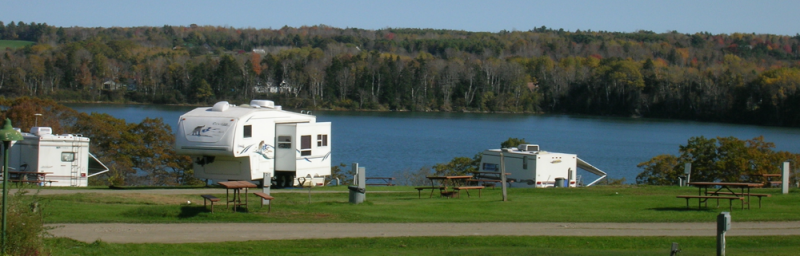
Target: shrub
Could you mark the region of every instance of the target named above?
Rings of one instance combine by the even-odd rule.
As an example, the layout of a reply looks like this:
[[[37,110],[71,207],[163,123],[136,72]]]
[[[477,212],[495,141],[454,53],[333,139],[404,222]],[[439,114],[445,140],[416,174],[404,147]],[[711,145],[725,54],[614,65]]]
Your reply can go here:
[[[8,197],[7,220],[7,242],[5,250],[5,255],[37,255],[50,254],[45,250],[44,239],[50,235],[47,231],[53,228],[43,226],[45,215],[44,211],[45,205],[38,196],[38,192],[31,196],[26,196],[28,190],[20,189],[15,194]]]

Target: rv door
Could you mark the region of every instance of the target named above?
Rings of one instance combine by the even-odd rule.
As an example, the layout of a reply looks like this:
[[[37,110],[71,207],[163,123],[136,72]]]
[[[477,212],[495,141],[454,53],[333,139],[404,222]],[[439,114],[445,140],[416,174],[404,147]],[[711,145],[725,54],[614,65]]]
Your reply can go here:
[[[275,135],[275,171],[295,171],[295,160],[298,155],[299,157],[299,151],[296,151],[297,146],[296,133],[296,128],[297,124],[293,123],[289,124],[276,124]]]

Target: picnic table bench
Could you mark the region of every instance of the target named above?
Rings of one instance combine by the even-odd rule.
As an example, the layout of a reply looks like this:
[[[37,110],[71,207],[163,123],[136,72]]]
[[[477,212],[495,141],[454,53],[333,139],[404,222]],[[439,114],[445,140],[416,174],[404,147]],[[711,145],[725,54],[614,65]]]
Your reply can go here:
[[[466,181],[471,184],[476,184],[476,185],[482,182],[484,187],[490,187],[494,188],[495,187],[495,183],[499,183],[502,182],[501,180],[497,179],[498,180],[492,179],[470,179]]]
[[[478,185],[482,182],[484,187],[495,187],[497,183],[501,183],[502,181],[501,179],[502,173],[498,172],[486,171],[472,171],[473,178],[466,181],[470,184]],[[512,173],[506,173],[506,176],[510,175]],[[512,182],[509,178],[506,182]]]
[[[216,202],[220,201],[220,199],[212,195],[206,195],[208,194],[200,196],[204,198],[204,207],[206,207],[206,203],[209,201],[212,203],[210,203],[211,207],[211,211],[213,214],[213,210],[214,202]]]
[[[450,198],[458,195],[458,191],[452,190],[454,191],[448,191],[448,187],[456,187],[464,183],[459,181],[465,181],[474,177],[471,176],[461,175],[454,176],[426,176],[431,182],[431,188],[437,187],[434,181],[438,181],[440,189],[440,194],[445,197]],[[433,189],[431,192],[431,196],[432,198]]]
[[[717,208],[719,205],[719,199],[729,199],[729,210],[733,211],[732,210],[732,201],[735,200],[739,200],[744,201],[744,197],[728,196],[707,196],[697,195],[699,196],[691,195],[678,195],[677,198],[684,198],[686,199],[687,209],[689,208],[689,199],[693,198],[697,198],[698,200],[698,209],[700,209],[701,205],[709,199],[718,199],[717,202]]]
[[[778,187],[782,185],[782,181],[772,181],[771,178],[774,177],[775,177],[779,178],[783,176],[780,174],[762,174],[762,175],[765,180],[765,185],[769,185],[771,187]]]
[[[20,184],[28,183],[31,184],[37,184],[41,182],[37,180],[15,180],[9,179],[9,183],[10,182],[14,183],[18,188]]]
[[[479,194],[479,199],[481,196],[481,190],[486,187],[482,186],[460,186],[458,187],[453,187],[453,190],[457,191],[464,190],[467,192],[468,196],[469,197],[470,197],[469,190],[476,189],[478,190]]]
[[[271,210],[271,200],[272,200],[275,198],[263,192],[255,192],[254,194],[257,196],[262,198],[262,199],[270,201],[270,203],[268,203],[268,212],[272,211]],[[263,200],[261,200],[261,207],[263,207]]]
[[[719,192],[725,192],[732,193],[728,195],[736,195],[737,191],[733,191],[737,188],[741,198],[742,210],[747,203],[747,209],[750,209],[750,192],[751,188],[756,188],[765,185],[761,183],[728,182],[688,182],[689,185],[698,187],[698,195],[692,198],[699,198],[700,202],[707,204],[707,200],[710,198],[703,198],[707,196],[711,196],[720,197],[716,199],[729,199],[731,204],[733,199],[721,197]],[[717,208],[719,205],[719,200],[717,200]],[[709,192],[709,188],[715,189]],[[738,199],[736,196],[734,199]],[[687,203],[688,205],[688,198]]]
[[[747,193],[743,193],[723,192],[708,192],[708,194],[715,195],[724,195],[741,196],[745,196],[749,195],[750,196],[754,196],[758,197],[759,203],[759,208],[761,208],[761,198],[764,197],[771,197],[771,194],[753,193],[745,194]]]
[[[365,177],[365,182],[368,182],[364,185],[377,186],[394,186],[393,181],[396,178],[392,177]],[[381,183],[368,183],[369,180],[374,180],[381,181]]]

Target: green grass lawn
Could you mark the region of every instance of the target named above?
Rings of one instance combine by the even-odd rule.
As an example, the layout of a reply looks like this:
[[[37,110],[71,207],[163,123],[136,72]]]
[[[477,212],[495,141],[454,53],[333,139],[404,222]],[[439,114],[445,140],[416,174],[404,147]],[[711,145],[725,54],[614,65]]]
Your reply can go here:
[[[0,49],[10,48],[15,49],[23,47],[34,44],[36,43],[31,41],[15,40],[0,40]]]
[[[712,201],[707,208],[697,209],[696,201],[692,200],[689,208],[675,195],[697,194],[697,188],[646,186],[598,186],[587,188],[565,189],[509,189],[509,202],[502,202],[500,189],[485,189],[480,199],[475,192],[469,199],[463,191],[460,198],[446,199],[424,193],[421,199],[412,187],[368,187],[367,201],[359,205],[348,204],[348,193],[313,193],[309,204],[308,193],[274,193],[272,213],[259,208],[257,198],[250,193],[250,208],[245,212],[225,212],[224,202],[218,203],[213,215],[203,206],[200,194],[176,195],[147,194],[131,188],[123,194],[81,193],[77,194],[38,196],[47,214],[47,223],[83,223],[112,222],[135,223],[208,223],[212,222],[315,223],[331,222],[350,223],[441,222],[713,222],[720,211],[728,211],[727,202],[722,202],[718,209]],[[56,255],[107,255],[124,251],[126,255],[416,255],[668,255],[672,242],[678,242],[683,250],[679,255],[713,255],[715,251],[715,237],[551,237],[466,236],[460,237],[349,238],[345,239],[319,239],[183,244],[137,244],[85,243],[64,238],[47,238],[48,248]],[[778,189],[758,189],[753,193],[771,193],[772,197],[763,199],[763,208],[758,209],[755,197],[753,210],[742,210],[736,202],[732,214],[734,221],[800,221],[800,191],[795,189],[783,196]],[[727,255],[796,255],[800,248],[800,236],[774,236],[770,237],[728,237]],[[313,188],[317,191],[347,192],[346,186]],[[225,190],[220,187],[217,197],[225,198]]]
[[[678,242],[682,251],[679,255],[715,255],[716,237],[541,237],[509,236],[482,236],[480,237],[420,237],[321,239],[209,243],[177,244],[114,244],[101,242],[87,243],[61,238],[47,240],[48,248],[56,255],[110,255],[122,252],[126,255],[315,255],[434,255],[438,256],[447,255],[669,255],[672,242]],[[800,248],[797,241],[800,237],[792,236],[777,236],[773,237],[727,237],[727,255],[797,255]]]
[[[424,190],[421,200],[412,187],[368,187],[366,203],[358,205],[348,203],[348,193],[313,193],[309,205],[307,193],[274,193],[272,212],[268,214],[266,208],[260,209],[257,196],[249,195],[250,206],[246,213],[233,213],[224,211],[225,190],[221,188],[216,196],[223,199],[215,208],[217,212],[211,214],[203,205],[200,195],[166,195],[137,193],[135,189],[124,195],[91,193],[41,196],[48,213],[47,223],[88,223],[95,222],[156,223],[218,222],[318,223],[327,222],[352,223],[441,222],[706,222],[713,221],[719,212],[728,210],[728,200],[720,201],[720,207],[716,208],[716,202],[711,201],[708,208],[697,209],[697,199],[691,199],[688,210],[684,199],[675,198],[676,195],[698,193],[696,188],[641,186],[599,186],[587,188],[567,189],[510,189],[508,193],[510,201],[502,203],[500,189],[483,189],[481,198],[477,198],[477,191],[472,191],[469,199],[463,191],[460,198],[445,199],[437,196],[430,199]],[[735,221],[781,221],[800,220],[800,191],[794,190],[789,195],[782,195],[778,189],[757,189],[757,193],[772,193],[772,197],[764,198],[760,210],[755,197],[750,210],[741,210],[740,203],[734,202],[733,216]],[[315,191],[347,191],[344,187],[314,188]]]

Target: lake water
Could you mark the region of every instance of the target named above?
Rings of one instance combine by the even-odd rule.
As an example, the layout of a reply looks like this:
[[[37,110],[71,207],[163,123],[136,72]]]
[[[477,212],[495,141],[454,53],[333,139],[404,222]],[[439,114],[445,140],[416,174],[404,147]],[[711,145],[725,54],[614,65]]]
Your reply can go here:
[[[641,171],[636,165],[660,154],[678,154],[678,146],[686,143],[690,137],[701,136],[712,138],[733,136],[744,140],[763,135],[766,141],[775,143],[777,150],[800,152],[800,129],[683,121],[559,115],[445,113],[389,112],[351,112],[315,111],[318,122],[332,122],[332,163],[357,163],[367,169],[368,176],[396,176],[397,171],[414,170],[439,163],[449,162],[452,158],[462,156],[471,157],[485,149],[499,148],[500,143],[511,137],[523,138],[530,143],[539,144],[542,150],[554,152],[572,153],[604,171],[612,178],[626,178],[628,183],[632,183]],[[104,113],[131,122],[138,123],[146,117],[163,118],[165,123],[175,126],[180,115],[194,108],[178,106],[95,104],[67,104],[70,108],[89,113],[93,112]],[[580,172],[586,181],[594,180],[594,175]]]

